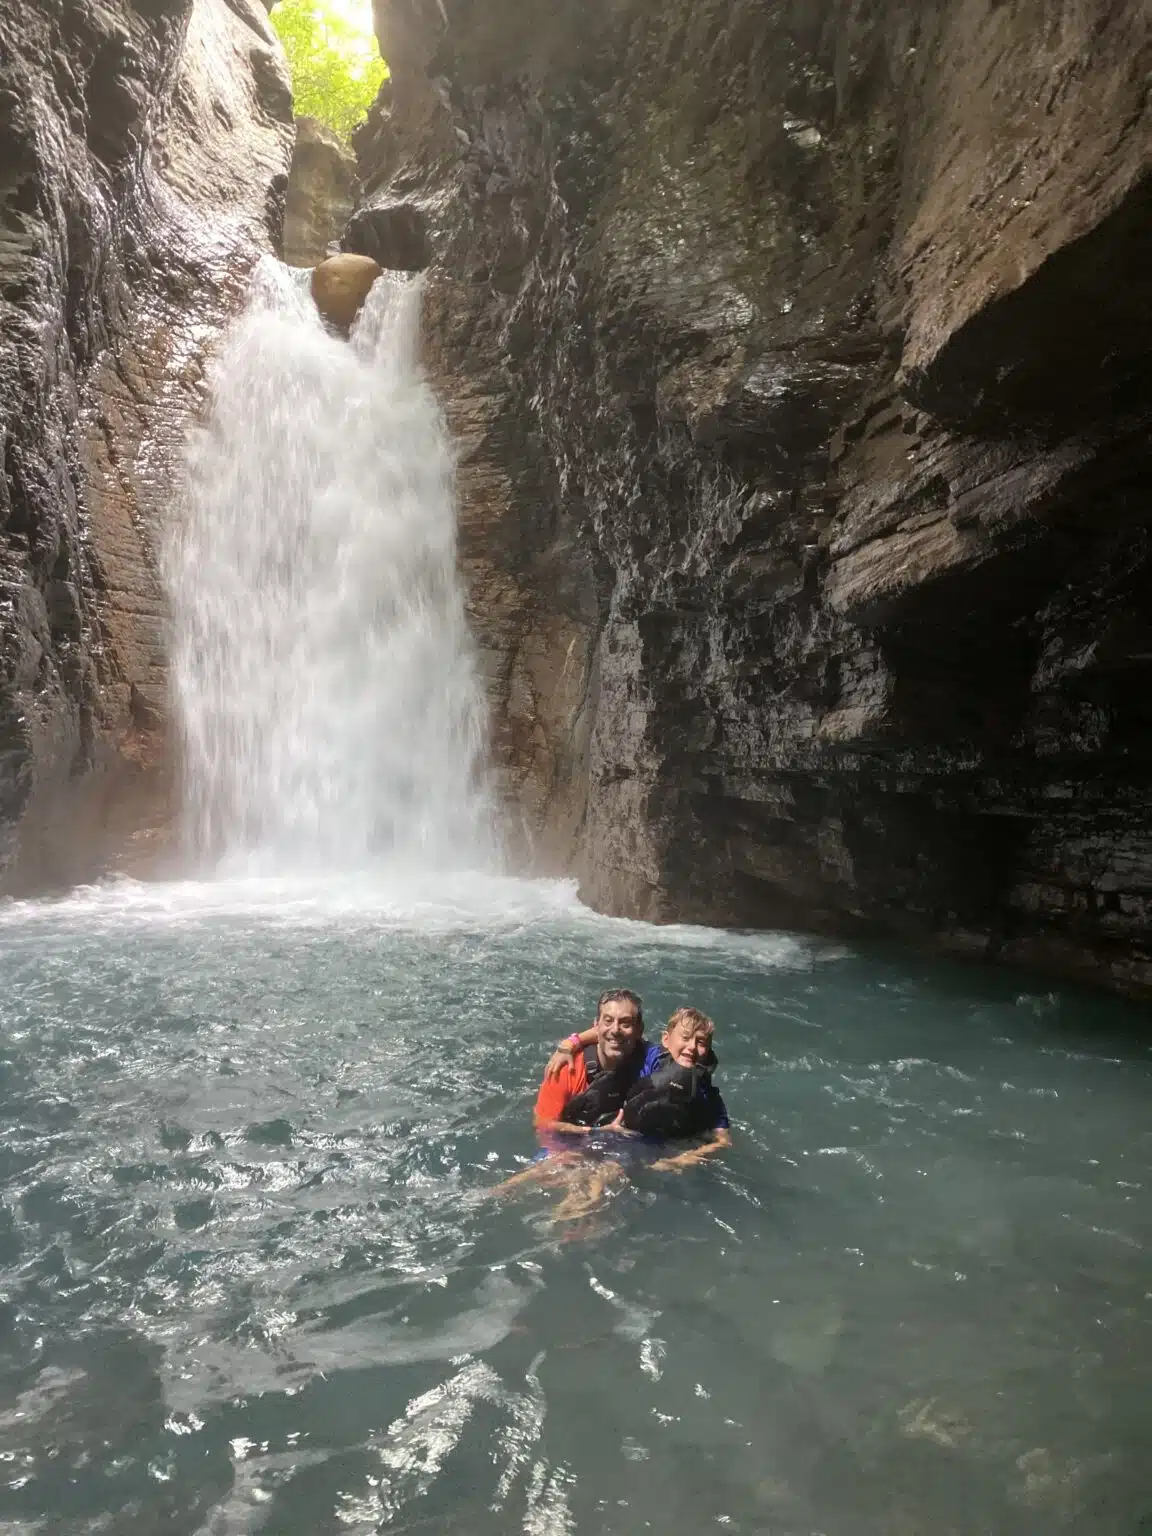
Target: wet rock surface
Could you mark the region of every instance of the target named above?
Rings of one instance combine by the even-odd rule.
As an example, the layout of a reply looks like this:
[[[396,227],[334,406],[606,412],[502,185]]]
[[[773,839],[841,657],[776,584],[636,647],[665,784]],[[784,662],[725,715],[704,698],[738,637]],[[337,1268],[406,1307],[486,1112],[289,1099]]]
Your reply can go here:
[[[494,712],[494,740],[508,802],[538,864],[576,869],[592,903],[625,914],[897,935],[960,953],[1001,956],[1143,992],[1152,985],[1148,526],[1152,217],[1151,19],[1143,3],[837,1],[806,7],[748,1],[545,0],[383,0],[377,11],[392,85],[358,139],[367,198],[356,219],[406,208],[428,244],[428,359],[461,449],[462,551]]]
[[[283,257],[290,266],[310,267],[324,260],[335,249],[354,206],[356,187],[356,158],[332,131],[316,120],[305,116],[296,119],[296,136],[286,197]]]
[[[200,399],[206,352],[241,300],[252,261],[279,234],[292,136],[290,94],[283,62],[262,8],[248,0],[74,0],[54,6],[8,0],[0,7],[0,430],[5,472],[0,502],[0,880],[11,890],[88,877],[126,843],[142,857],[165,819],[169,775],[163,600],[157,576],[157,541],[178,507],[182,444]]]

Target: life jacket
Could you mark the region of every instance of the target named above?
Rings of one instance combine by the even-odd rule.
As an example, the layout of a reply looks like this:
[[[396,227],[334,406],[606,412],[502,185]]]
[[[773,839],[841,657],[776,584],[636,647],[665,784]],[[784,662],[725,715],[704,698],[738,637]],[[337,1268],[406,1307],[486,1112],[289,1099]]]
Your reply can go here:
[[[604,1068],[600,1062],[596,1045],[586,1046],[582,1054],[589,1087],[570,1098],[559,1118],[567,1123],[599,1127],[614,1120],[623,1106],[629,1091],[636,1083],[645,1058],[643,1043],[623,1062],[614,1068]]]
[[[693,1137],[713,1128],[717,1119],[709,1067],[705,1065],[688,1068],[682,1067],[669,1057],[648,1077],[635,1082],[624,1104],[623,1127],[628,1130],[663,1139]]]

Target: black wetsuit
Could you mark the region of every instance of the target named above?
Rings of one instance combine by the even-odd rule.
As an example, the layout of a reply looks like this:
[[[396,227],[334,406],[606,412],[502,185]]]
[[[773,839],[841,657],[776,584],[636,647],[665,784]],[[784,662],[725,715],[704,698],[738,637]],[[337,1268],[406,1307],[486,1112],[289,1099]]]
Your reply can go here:
[[[625,1061],[612,1068],[606,1068],[600,1062],[596,1047],[594,1043],[583,1050],[583,1059],[588,1082],[587,1088],[569,1100],[560,1117],[566,1123],[588,1126],[603,1126],[615,1119],[624,1105],[629,1092],[636,1086],[645,1065],[647,1051],[642,1043]]]
[[[628,1091],[624,1105],[623,1126],[627,1130],[662,1139],[684,1139],[729,1126],[728,1116],[722,1097],[711,1081],[711,1067],[716,1061],[712,1056],[707,1065],[686,1068],[680,1066],[662,1049],[650,1075],[636,1080]]]

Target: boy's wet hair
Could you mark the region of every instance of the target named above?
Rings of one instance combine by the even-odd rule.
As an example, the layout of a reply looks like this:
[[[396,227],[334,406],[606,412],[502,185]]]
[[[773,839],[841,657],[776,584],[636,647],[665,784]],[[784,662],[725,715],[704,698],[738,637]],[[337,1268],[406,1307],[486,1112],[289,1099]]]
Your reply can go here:
[[[632,1004],[636,1007],[638,1020],[641,1025],[643,1024],[643,1010],[642,1001],[639,995],[628,989],[609,989],[601,994],[597,1001],[596,1018],[598,1019],[604,1004],[611,1002],[627,1002]]]
[[[687,1034],[712,1036],[714,1029],[714,1023],[710,1018],[699,1010],[691,1007],[683,1007],[675,1011],[670,1017],[666,1026],[666,1032],[674,1031]]]

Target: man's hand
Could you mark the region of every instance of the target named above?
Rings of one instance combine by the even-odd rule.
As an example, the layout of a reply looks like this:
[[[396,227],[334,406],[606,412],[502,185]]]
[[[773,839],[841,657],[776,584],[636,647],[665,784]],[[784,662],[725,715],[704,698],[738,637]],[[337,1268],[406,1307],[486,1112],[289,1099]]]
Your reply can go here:
[[[642,1134],[624,1127],[624,1111],[622,1107],[614,1119],[600,1128],[623,1136],[634,1137]]]

